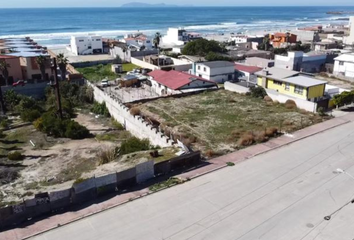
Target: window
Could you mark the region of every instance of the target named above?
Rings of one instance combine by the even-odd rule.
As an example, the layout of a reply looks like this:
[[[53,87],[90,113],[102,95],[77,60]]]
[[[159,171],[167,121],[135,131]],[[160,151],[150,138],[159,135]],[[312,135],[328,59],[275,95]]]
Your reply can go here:
[[[344,65],[344,62],[343,61],[339,61],[339,65]]]
[[[276,85],[280,85],[281,86],[283,84],[281,83],[283,82],[279,81],[274,80],[273,83]]]
[[[285,85],[285,90],[289,91],[290,87],[290,85],[291,84],[287,83]]]
[[[295,89],[294,92],[301,95],[303,94],[303,87],[295,85]]]
[[[96,39],[96,41],[101,41],[101,39]]]
[[[147,39],[146,43],[150,43],[149,39],[148,41]]]
[[[202,69],[200,68],[202,67],[198,66],[198,70]]]
[[[79,42],[84,42],[84,40],[79,40]]]
[[[204,72],[206,72],[207,71],[205,66],[204,68]]]

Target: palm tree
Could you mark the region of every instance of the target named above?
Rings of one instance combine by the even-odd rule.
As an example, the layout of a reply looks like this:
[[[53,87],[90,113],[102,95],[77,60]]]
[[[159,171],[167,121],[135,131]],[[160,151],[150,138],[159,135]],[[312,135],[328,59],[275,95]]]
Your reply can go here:
[[[157,49],[160,43],[162,35],[158,32],[155,34],[154,40],[153,38],[153,44],[154,42],[155,49]]]
[[[263,39],[264,50],[267,51],[268,51],[268,48],[270,44],[269,41],[270,43],[269,35],[266,35]]]
[[[5,60],[1,60],[3,61],[0,61],[0,70],[5,79],[6,86],[7,84],[8,86],[8,82],[9,74],[8,68],[10,68],[10,66]],[[3,96],[1,84],[0,87],[0,104],[1,110],[4,116],[6,113],[6,109]]]
[[[64,54],[58,54],[57,58],[57,62],[60,70],[61,72],[61,79],[64,80],[66,79],[66,74],[67,70],[66,69],[67,65],[69,62],[68,58],[65,57]]]
[[[7,87],[8,83],[9,73],[8,68],[10,68],[10,66],[5,60],[1,60],[3,61],[0,61],[0,71],[4,77],[5,79],[5,83]]]
[[[36,58],[36,62],[39,67],[41,74],[41,76],[42,80],[46,80],[46,69],[49,64],[48,58],[46,56],[42,55],[41,55],[37,57]]]

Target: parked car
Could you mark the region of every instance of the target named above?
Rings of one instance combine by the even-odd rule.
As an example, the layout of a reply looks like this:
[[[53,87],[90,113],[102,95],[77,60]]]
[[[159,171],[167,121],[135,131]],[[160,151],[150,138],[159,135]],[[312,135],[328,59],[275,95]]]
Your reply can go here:
[[[18,81],[13,83],[12,85],[13,87],[20,86],[25,86],[26,82],[23,80],[18,80]]]

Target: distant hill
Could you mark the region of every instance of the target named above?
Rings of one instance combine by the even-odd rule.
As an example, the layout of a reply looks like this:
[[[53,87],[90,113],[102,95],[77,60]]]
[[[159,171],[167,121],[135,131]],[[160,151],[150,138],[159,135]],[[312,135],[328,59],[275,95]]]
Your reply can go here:
[[[155,8],[172,7],[183,7],[181,6],[176,5],[161,3],[157,4],[153,4],[137,2],[130,2],[132,3],[127,3],[122,5],[121,7],[130,8],[146,8],[150,7],[150,8],[154,7]]]

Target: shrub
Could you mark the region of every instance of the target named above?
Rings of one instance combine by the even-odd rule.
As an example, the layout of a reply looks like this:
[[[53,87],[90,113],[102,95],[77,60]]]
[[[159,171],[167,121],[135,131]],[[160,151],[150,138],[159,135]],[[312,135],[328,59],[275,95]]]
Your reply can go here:
[[[20,116],[22,120],[28,122],[32,122],[38,119],[39,117],[40,119],[41,114],[39,110],[35,109],[27,109],[29,110],[24,110],[21,114]]]
[[[227,162],[226,165],[229,166],[235,166],[235,163],[231,162]]]
[[[295,101],[288,99],[285,103],[285,107],[288,109],[293,109],[297,107],[296,103],[295,102]]]
[[[130,114],[134,115],[132,116],[140,115],[141,113],[140,109],[138,107],[134,107],[130,109]]]
[[[323,107],[319,107],[317,111],[320,116],[326,116],[327,115],[324,108]]]
[[[215,152],[214,151],[209,149],[209,150],[206,151],[205,154],[208,158],[210,158],[214,156],[215,156]]]
[[[41,116],[39,119],[38,117],[38,119],[34,121],[34,126],[37,130],[42,131],[43,129],[43,120]]]
[[[10,152],[8,155],[8,159],[14,161],[20,161],[24,159],[24,154],[23,156],[20,152],[16,151],[13,151],[15,152]]]
[[[64,125],[66,125],[65,137],[73,139],[82,139],[87,138],[90,134],[89,130],[84,126],[83,126],[76,122],[72,120],[65,120],[64,123]]]
[[[264,97],[264,100],[267,102],[272,102],[273,101],[272,98],[271,99],[268,95]]]
[[[267,128],[265,132],[265,135],[268,137],[272,137],[277,135],[278,133],[278,129],[275,127],[270,127],[272,128]]]
[[[268,136],[267,138],[266,133],[262,132],[259,132],[255,134],[254,137],[254,141],[258,143],[260,143],[264,142],[268,140]]]
[[[254,86],[250,87],[250,93],[252,97],[258,98],[262,98],[263,99],[266,95],[267,97],[267,94],[264,88],[257,86]]]
[[[283,125],[288,126],[293,125],[293,122],[291,120],[287,120],[287,119],[283,121]]]
[[[280,104],[281,103],[277,100],[275,100],[272,102],[276,105]]]
[[[114,149],[108,149],[102,150],[100,151],[98,156],[99,158],[99,164],[102,165],[109,163],[115,160],[117,156],[117,151],[114,147]]]
[[[8,129],[10,125],[9,120],[7,119],[3,119],[2,121],[1,119],[0,126],[4,129]]]
[[[110,114],[106,106],[105,102],[100,103],[96,102],[94,102],[94,104],[92,108],[91,109],[92,112],[96,114],[102,115],[106,117],[110,117]]]
[[[255,141],[254,135],[250,132],[245,132],[247,133],[244,133],[241,137],[238,142],[238,145],[243,146],[248,146],[252,145]]]
[[[147,139],[143,139],[141,140],[135,137],[132,137],[122,142],[120,149],[120,154],[122,155],[140,151],[145,151],[150,149],[151,148],[150,141]]]

